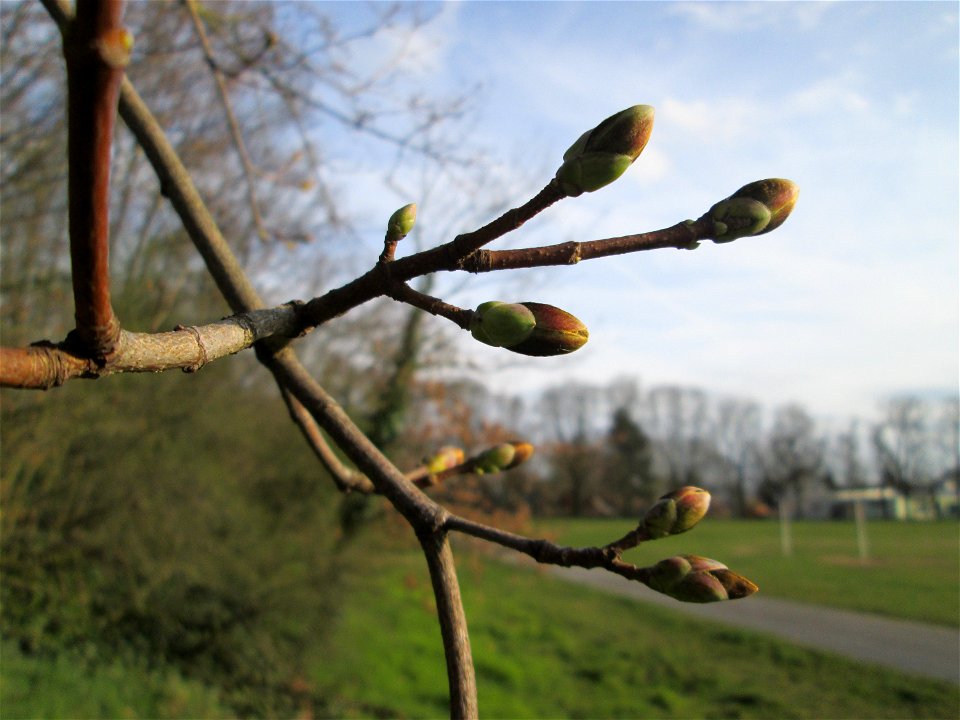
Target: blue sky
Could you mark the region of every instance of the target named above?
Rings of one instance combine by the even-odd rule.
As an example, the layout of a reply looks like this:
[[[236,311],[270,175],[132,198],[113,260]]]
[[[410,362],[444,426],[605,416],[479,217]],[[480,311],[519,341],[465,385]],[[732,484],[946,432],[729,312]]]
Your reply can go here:
[[[454,301],[467,306],[487,299],[534,300],[556,304],[581,317],[592,331],[589,344],[570,357],[502,364],[503,351],[472,348],[471,356],[507,383],[549,385],[570,378],[599,382],[629,374],[648,386],[675,382],[760,401],[768,407],[796,400],[826,419],[876,415],[879,400],[904,392],[932,394],[958,390],[958,4],[912,2],[852,3],[465,2],[420,6],[435,14],[407,49],[405,64],[412,85],[441,94],[481,85],[472,102],[469,141],[491,149],[500,181],[536,190],[551,177],[567,147],[584,131],[619,109],[640,103],[656,106],[657,118],[650,145],[624,178],[597,193],[563,201],[509,238],[511,246],[593,239],[665,227],[701,212],[745,183],[766,177],[789,177],[802,187],[795,213],[782,228],[769,235],[720,246],[707,243],[695,252],[664,250],[584,263],[576,267],[522,272],[512,286],[502,277],[476,277]],[[370,58],[386,52],[397,37],[387,33],[370,39]],[[422,204],[420,222],[429,227],[432,205]],[[400,198],[389,197],[380,214]]]

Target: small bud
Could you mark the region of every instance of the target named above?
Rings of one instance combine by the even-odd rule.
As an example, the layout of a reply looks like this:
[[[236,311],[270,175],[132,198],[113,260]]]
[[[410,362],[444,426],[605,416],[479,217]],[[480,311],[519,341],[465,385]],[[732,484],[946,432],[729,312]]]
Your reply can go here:
[[[729,599],[727,592],[720,580],[711,572],[691,572],[664,593],[681,602],[698,603],[704,603],[721,601]],[[723,572],[718,570],[713,572]]]
[[[388,220],[386,238],[389,241],[398,241],[407,235],[413,228],[416,220],[417,212],[417,206],[414,202],[402,207],[394,212]]]
[[[742,598],[757,592],[757,586],[746,578],[730,570],[722,563],[718,561],[694,555],[681,555],[662,560],[650,568],[646,583],[650,588],[683,602],[702,603]]]
[[[702,489],[690,486],[685,486],[662,496],[647,511],[640,525],[650,539],[656,539],[685,532],[694,527],[705,515],[709,507],[710,494]]]
[[[563,155],[564,162],[556,173],[556,178],[566,195],[574,197],[586,192],[592,192],[614,181],[620,177],[645,148],[652,132],[655,109],[647,105],[636,105],[613,115],[582,135]]]
[[[516,455],[516,449],[512,443],[503,443],[485,450],[474,458],[474,471],[478,474],[493,473],[502,471],[512,466]]]
[[[516,353],[534,356],[551,356],[565,354],[577,350],[587,341],[589,334],[585,325],[574,316],[556,307],[536,302],[508,303],[492,301],[481,304],[474,313],[471,323],[471,332],[475,339],[492,346],[503,347]]]
[[[114,28],[104,32],[94,43],[103,62],[112,68],[117,70],[125,68],[129,63],[134,43],[134,36],[125,28]]]
[[[508,346],[508,349],[517,353],[532,356],[553,356],[567,354],[575,351],[584,345],[589,337],[588,329],[578,318],[563,310],[550,305],[533,302],[525,302],[521,304],[533,313],[536,326],[526,339],[517,345]]]
[[[465,458],[463,450],[457,447],[448,446],[442,448],[436,453],[425,461],[426,469],[432,474],[436,474],[452,468],[463,463]]]
[[[714,241],[718,243],[728,242],[743,237],[765,234],[777,228],[786,220],[796,203],[799,193],[799,187],[790,180],[773,178],[754,182],[741,188],[728,198],[715,204],[708,212],[714,223]]]
[[[492,301],[481,304],[474,313],[471,323],[471,332],[478,341],[497,347],[508,347],[519,344],[528,337],[536,324],[534,314],[522,304]]]

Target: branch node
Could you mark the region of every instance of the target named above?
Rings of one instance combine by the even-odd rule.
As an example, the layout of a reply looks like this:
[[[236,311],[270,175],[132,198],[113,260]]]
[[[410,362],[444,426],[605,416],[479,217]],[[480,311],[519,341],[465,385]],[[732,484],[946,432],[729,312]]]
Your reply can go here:
[[[200,359],[195,363],[183,368],[183,372],[188,373],[194,373],[200,370],[209,361],[207,351],[201,335],[195,326],[184,326],[179,324],[173,329],[176,331],[186,331],[191,333],[194,337],[200,353]],[[248,332],[253,332],[251,327],[238,318],[238,320]]]

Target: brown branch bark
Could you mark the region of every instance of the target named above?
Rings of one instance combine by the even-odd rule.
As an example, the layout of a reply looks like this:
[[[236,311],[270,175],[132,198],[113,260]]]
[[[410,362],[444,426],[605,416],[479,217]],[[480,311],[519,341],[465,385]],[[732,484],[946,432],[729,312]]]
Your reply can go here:
[[[444,301],[416,290],[405,283],[391,283],[386,293],[390,297],[396,301],[405,303],[425,311],[435,316],[443,317],[450,320],[463,329],[469,329],[473,311],[459,308]]]
[[[475,273],[546,266],[573,265],[580,261],[663,248],[695,249],[699,241],[709,239],[714,230],[714,223],[706,215],[697,220],[682,222],[668,228],[645,233],[581,242],[567,242],[554,245],[510,250],[481,250],[467,257],[461,265],[461,269]]]
[[[79,350],[94,357],[104,357],[113,352],[119,337],[120,325],[111,305],[109,282],[109,191],[111,149],[119,89],[127,52],[125,32],[120,24],[123,7],[122,0],[78,0],[76,14],[64,33],[64,55],[66,60],[67,78],[69,232],[76,325],[76,338],[79,342]]]
[[[466,620],[452,553],[446,533],[433,533],[419,537],[428,566],[436,600],[442,640],[445,650],[450,702],[450,718],[473,719],[479,717],[475,673]]]
[[[96,378],[119,373],[136,372],[160,372],[173,369],[196,371],[209,362],[241,351],[266,338],[297,336],[301,325],[296,306],[288,304],[280,307],[235,315],[213,323],[197,326],[181,326],[170,332],[148,334],[120,330],[113,351],[106,360],[92,359],[73,350],[74,344],[69,340],[59,344],[43,342],[24,348],[0,348],[0,386],[33,389],[45,389],[62,384],[73,377]]]
[[[493,221],[475,231],[459,235],[451,241],[428,250],[389,262],[389,279],[401,283],[437,271],[459,269],[467,257],[488,243],[520,227],[526,222],[564,197],[556,181],[551,181],[534,197],[519,207],[509,210]],[[384,282],[384,265],[378,264],[365,274],[346,284],[308,302],[304,309],[307,321],[315,325],[321,324],[363,303],[386,294],[390,285]]]
[[[330,474],[338,488],[344,492],[359,492],[367,495],[375,492],[375,488],[368,478],[342,462],[322,435],[322,431],[311,414],[286,386],[280,386],[281,394],[292,418],[318,459]]]

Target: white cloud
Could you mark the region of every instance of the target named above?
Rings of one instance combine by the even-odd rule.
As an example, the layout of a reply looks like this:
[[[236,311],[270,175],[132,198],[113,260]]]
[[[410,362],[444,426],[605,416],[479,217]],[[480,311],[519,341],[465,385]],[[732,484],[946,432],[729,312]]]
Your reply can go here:
[[[712,32],[737,33],[741,34],[786,24],[794,24],[805,31],[819,26],[824,16],[830,9],[831,2],[806,2],[776,3],[774,10],[769,2],[679,2],[669,4],[673,13]]]

